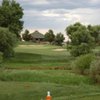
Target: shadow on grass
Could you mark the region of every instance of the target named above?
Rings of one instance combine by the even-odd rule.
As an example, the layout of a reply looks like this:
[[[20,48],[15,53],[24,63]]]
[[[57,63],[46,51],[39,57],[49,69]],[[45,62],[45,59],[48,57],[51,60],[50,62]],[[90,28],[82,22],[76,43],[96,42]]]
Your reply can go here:
[[[15,56],[9,59],[6,59],[5,62],[14,63],[41,63],[45,62],[43,63],[52,62],[66,62],[70,60],[72,58],[65,56],[67,57],[62,56],[58,56],[50,55],[52,56],[48,55],[37,54],[29,53],[16,53]]]
[[[15,56],[9,59],[6,59],[5,62],[16,63],[31,63],[39,61],[42,59],[42,55],[38,54],[28,53],[16,53]]]

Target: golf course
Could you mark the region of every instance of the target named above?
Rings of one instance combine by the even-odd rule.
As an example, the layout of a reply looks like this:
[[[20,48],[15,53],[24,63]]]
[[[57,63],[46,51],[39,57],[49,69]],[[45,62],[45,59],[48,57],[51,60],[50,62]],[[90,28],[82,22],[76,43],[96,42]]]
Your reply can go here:
[[[0,0],[0,100],[100,100],[100,20],[100,0]]]
[[[2,64],[2,67],[0,67],[0,100],[45,100],[47,93],[47,91],[50,91],[52,96],[53,100],[100,100],[100,86],[96,84],[94,84],[92,79],[90,77],[77,74],[73,73],[73,72],[71,69],[71,64],[75,58],[71,56],[69,52],[66,48],[65,46],[59,47],[61,46],[57,46],[45,44],[40,44],[24,43],[20,43],[15,49],[15,56],[9,59],[5,59]]]

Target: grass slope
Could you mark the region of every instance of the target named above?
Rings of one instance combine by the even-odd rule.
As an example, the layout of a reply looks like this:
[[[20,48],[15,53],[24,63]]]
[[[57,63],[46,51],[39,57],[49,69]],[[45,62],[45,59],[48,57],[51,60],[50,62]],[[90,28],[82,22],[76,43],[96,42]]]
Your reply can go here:
[[[15,52],[15,57],[5,61],[3,64],[3,66],[4,66],[9,69],[9,68],[12,69],[10,68],[15,69],[13,68],[18,69],[24,68],[27,69],[55,69],[60,68],[65,69],[68,64],[67,62],[71,59],[72,59],[72,58],[67,51],[68,50],[60,51],[54,51],[57,49],[62,49],[62,47],[55,46],[45,45],[19,45],[16,49],[15,47],[16,54]]]
[[[58,49],[62,49],[63,47],[54,46],[46,45],[40,45],[29,43],[22,43],[22,44],[15,48],[16,54],[15,52],[15,57],[4,61],[3,63],[3,67],[1,68],[0,69],[0,100],[45,100],[46,94],[46,93],[48,90],[52,92],[51,93],[53,98],[53,100],[100,100],[100,86],[95,86],[90,78],[86,76],[77,75],[71,72],[71,70],[63,70],[66,69],[70,69],[70,64],[72,60],[75,60],[68,54],[70,53],[66,50],[62,51],[55,51]]]
[[[85,76],[77,75],[76,75],[73,73],[71,73],[65,70],[3,70],[5,71],[1,71],[0,74],[0,80],[3,81],[12,81],[27,82],[41,82],[54,83],[59,84],[72,85],[87,84],[92,84],[92,80],[89,78]]]
[[[51,83],[47,83],[43,82],[42,83],[30,82],[0,82],[0,100],[41,100],[41,99],[45,100],[46,94],[46,93],[48,90],[52,92],[51,93],[53,98],[53,100],[76,100],[74,99],[83,100],[100,100],[98,99],[88,99],[91,98],[96,97],[96,98],[100,97],[100,89],[98,87],[90,86],[87,85],[87,86],[83,84],[84,85],[63,85]]]

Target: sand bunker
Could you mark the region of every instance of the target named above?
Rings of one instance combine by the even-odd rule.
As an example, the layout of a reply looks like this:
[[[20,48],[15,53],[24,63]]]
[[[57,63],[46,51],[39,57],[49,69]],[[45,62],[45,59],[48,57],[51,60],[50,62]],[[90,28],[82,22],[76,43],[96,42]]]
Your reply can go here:
[[[65,51],[67,49],[55,49],[52,51]]]

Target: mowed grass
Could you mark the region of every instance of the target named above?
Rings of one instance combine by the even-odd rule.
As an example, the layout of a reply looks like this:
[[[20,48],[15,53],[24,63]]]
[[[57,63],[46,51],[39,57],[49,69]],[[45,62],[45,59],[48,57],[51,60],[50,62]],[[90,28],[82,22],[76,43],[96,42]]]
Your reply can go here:
[[[0,100],[45,100],[46,95],[47,95],[46,93],[48,90],[52,92],[51,93],[53,100],[99,100],[100,96],[100,91],[99,87],[93,86],[83,85],[85,84],[77,85],[64,85],[51,83],[41,82],[42,83],[36,82],[0,82]],[[92,98],[94,97],[95,99]]]
[[[44,45],[28,43],[22,43],[22,44],[15,48],[15,57],[12,58],[4,61],[1,68],[0,69],[0,100],[45,100],[46,95],[47,91],[51,91],[51,93],[53,100],[100,100],[100,86],[98,85],[93,84],[93,83],[92,79],[88,76],[84,76],[76,74],[74,74],[71,70],[70,65],[74,59],[75,58],[71,57],[68,51],[62,47],[48,45]],[[60,49],[61,51],[58,50]]]
[[[63,49],[62,47],[47,45],[19,45],[19,46],[15,48],[16,54],[15,52],[15,57],[12,58],[8,60],[4,61],[3,66],[5,66],[5,68],[20,69],[22,68],[23,70],[23,68],[28,69],[66,69],[66,67],[69,67],[69,63],[70,59],[74,59],[69,55],[69,51],[68,53],[66,49],[65,49],[61,51],[55,51],[58,49]]]

